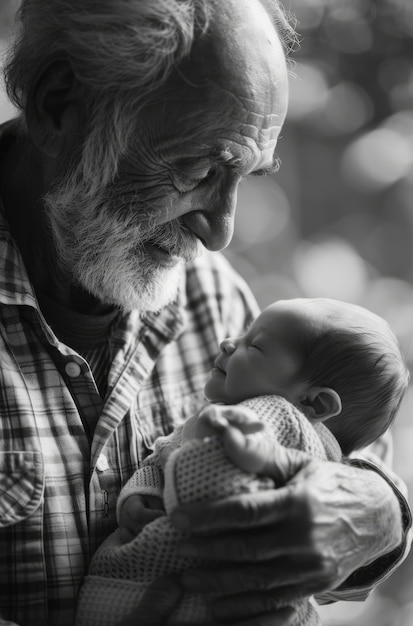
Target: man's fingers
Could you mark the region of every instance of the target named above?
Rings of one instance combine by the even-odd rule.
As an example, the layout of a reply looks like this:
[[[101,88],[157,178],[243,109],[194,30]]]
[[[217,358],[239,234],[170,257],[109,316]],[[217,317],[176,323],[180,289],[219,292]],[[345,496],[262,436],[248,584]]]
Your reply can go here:
[[[307,465],[311,458],[305,453],[292,449],[285,448],[266,436],[264,431],[247,434],[235,428],[227,428],[224,437],[224,444],[227,454],[233,463],[245,471],[254,472],[273,478],[278,485],[284,484],[293,477]]]
[[[265,528],[261,528],[256,531],[233,531],[204,538],[190,537],[180,542],[177,547],[177,552],[183,556],[210,561],[217,561],[237,563],[265,561],[283,556],[288,556],[302,555],[308,548],[308,543],[305,531],[301,534],[292,532],[288,525],[281,524]]]
[[[283,447],[272,440],[261,438],[261,440],[267,441],[267,448],[268,452],[265,458],[265,464],[262,473],[274,479],[279,484],[284,484],[293,478],[311,462],[311,457],[307,454],[298,450]]]
[[[247,594],[245,603],[240,603],[239,596],[220,599],[213,611],[213,621],[204,624],[207,626],[217,626],[224,623],[230,623],[234,626],[289,626],[293,621],[295,614],[293,607],[285,606],[274,610],[276,602],[266,598],[262,594]],[[165,626],[173,612],[182,598],[183,590],[174,580],[168,577],[163,577],[152,583],[145,593],[138,607],[127,617],[120,622],[119,626]]]
[[[256,616],[253,618],[240,621],[234,626],[292,626],[296,619],[296,612],[294,608],[288,606],[278,609],[275,613],[274,611]],[[225,617],[223,621],[225,624]]]
[[[250,592],[246,594],[222,597],[213,602],[212,613],[215,619],[222,623],[236,623],[236,626],[288,626],[294,622],[295,624],[296,612],[292,606],[282,606],[282,603],[275,597],[270,594]]]
[[[261,564],[252,563],[228,567],[220,566],[212,570],[206,569],[191,569],[182,573],[182,583],[186,591],[193,593],[217,593],[221,595],[226,595],[251,591],[272,592],[273,597],[278,597],[278,590],[288,587],[295,590],[295,596],[284,593],[283,597],[290,599],[296,599],[298,595],[297,588],[299,588],[301,597],[310,595],[315,589],[313,585],[314,578],[319,577],[321,565],[314,556],[302,556],[296,557],[292,555],[271,560]],[[317,586],[317,591],[321,590]]]
[[[290,491],[287,487],[274,490],[266,490],[250,494],[244,494],[230,497],[210,502],[189,504],[178,507],[171,513],[170,518],[174,526],[179,530],[195,532],[202,531],[228,530],[230,528],[248,528],[254,526],[265,526],[283,521],[291,516],[290,508],[294,503]]]
[[[262,449],[270,446],[270,442],[263,436],[261,431],[244,432],[237,427],[229,425],[223,434],[223,441],[226,452],[231,461],[238,467],[246,472],[270,475],[266,470],[267,460],[270,453],[270,449],[266,450]],[[281,473],[276,482],[281,483]]]

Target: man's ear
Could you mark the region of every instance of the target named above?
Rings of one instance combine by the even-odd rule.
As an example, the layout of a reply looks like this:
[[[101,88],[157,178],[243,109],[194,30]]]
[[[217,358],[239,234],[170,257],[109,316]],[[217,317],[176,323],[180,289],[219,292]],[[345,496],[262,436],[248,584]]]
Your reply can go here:
[[[54,59],[42,72],[37,78],[29,94],[26,110],[26,116],[29,135],[40,152],[50,157],[55,158],[71,148],[77,139],[79,130],[80,114],[79,98],[80,94],[80,87],[69,61],[64,59]]]
[[[299,402],[299,407],[307,417],[313,421],[323,421],[339,414],[342,410],[342,405],[340,396],[336,391],[328,387],[314,387],[309,390],[305,397],[301,398]]]

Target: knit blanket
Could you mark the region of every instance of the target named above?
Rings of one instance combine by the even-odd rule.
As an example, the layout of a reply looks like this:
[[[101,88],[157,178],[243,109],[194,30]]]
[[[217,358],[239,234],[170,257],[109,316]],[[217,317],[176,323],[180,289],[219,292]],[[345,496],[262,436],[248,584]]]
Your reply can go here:
[[[173,527],[168,516],[179,505],[194,502],[208,501],[233,495],[277,488],[272,479],[240,470],[227,457],[220,436],[214,436],[182,442],[182,427],[172,434],[157,441],[154,452],[134,475],[120,495],[120,502],[132,493],[162,495],[167,515],[150,522],[130,543],[122,544],[117,530],[100,546],[93,558],[79,596],[76,626],[114,626],[136,606],[149,584],[160,576],[178,572],[206,564],[198,560],[180,556],[175,548],[185,535]],[[328,429],[321,424],[312,425],[304,415],[286,400],[278,396],[260,396],[240,403],[253,411],[265,425],[265,435],[287,447],[299,449],[321,459],[338,461],[342,458],[339,445]],[[211,596],[200,594],[184,594],[182,601],[168,621],[172,626],[186,624],[193,626],[211,621]],[[294,626],[317,626],[321,622],[310,600],[296,602],[297,616]],[[162,470],[166,450],[167,458],[164,473]]]

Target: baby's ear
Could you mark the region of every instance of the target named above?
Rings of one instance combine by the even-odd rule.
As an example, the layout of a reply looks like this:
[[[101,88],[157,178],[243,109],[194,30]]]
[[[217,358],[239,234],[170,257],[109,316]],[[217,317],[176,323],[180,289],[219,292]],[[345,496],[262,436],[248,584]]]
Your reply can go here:
[[[336,391],[328,387],[314,387],[309,389],[305,396],[299,400],[298,406],[307,417],[313,421],[323,421],[339,414],[342,410],[341,398]]]

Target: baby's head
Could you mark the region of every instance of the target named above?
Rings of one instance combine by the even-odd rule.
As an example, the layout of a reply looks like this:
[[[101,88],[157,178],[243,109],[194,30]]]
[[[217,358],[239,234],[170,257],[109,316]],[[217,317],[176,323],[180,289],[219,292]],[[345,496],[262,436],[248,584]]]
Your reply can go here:
[[[396,338],[390,327],[382,318],[359,306],[329,299],[296,299],[279,301],[267,307],[242,336],[224,340],[205,389],[206,397],[212,401],[231,404],[259,395],[276,394],[284,397],[296,406],[312,421],[325,421],[325,425],[335,434],[345,454],[369,444],[382,434],[392,423],[410,378]]]

